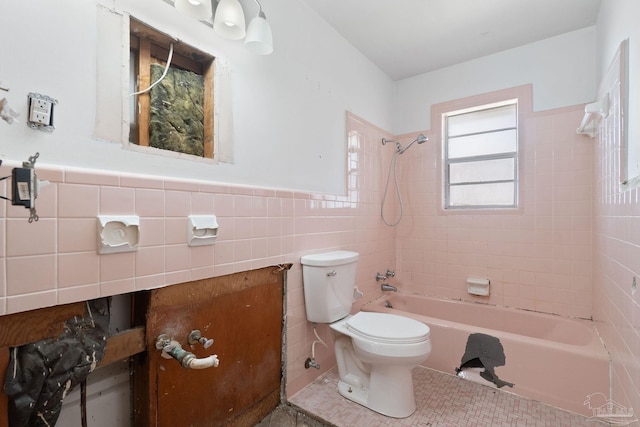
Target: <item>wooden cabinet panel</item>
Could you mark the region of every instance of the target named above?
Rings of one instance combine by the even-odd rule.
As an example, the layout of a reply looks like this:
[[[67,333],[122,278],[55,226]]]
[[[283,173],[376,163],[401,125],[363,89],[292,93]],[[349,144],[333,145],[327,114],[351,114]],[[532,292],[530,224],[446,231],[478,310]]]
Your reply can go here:
[[[278,405],[282,372],[283,293],[284,271],[275,267],[263,269],[158,289],[151,292],[147,314],[147,365],[149,378],[141,380],[146,384],[149,402],[148,425],[169,426],[208,426],[224,425],[242,417],[244,424],[258,421]],[[199,358],[217,354],[220,361],[219,366],[201,370],[184,369],[176,360],[163,358],[160,351],[155,349],[155,340],[161,334],[167,334],[180,343],[185,350],[193,352]],[[214,339],[214,344],[207,350],[200,343],[190,347],[187,340],[189,333],[198,328],[205,337]],[[257,409],[261,404],[269,406],[263,410]],[[137,412],[145,412],[145,408],[138,408]],[[256,420],[246,420],[253,416]]]

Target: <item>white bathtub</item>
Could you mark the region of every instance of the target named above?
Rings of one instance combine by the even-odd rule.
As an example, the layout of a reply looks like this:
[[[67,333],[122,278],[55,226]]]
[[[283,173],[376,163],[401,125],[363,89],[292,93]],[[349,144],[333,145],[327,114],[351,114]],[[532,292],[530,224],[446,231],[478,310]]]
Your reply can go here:
[[[592,411],[583,404],[588,395],[597,392],[609,395],[609,358],[596,332],[594,325],[590,321],[481,304],[431,298],[418,295],[398,293],[383,297],[362,307],[362,311],[390,312],[414,318],[427,324],[431,330],[432,352],[423,366],[455,375],[455,368],[459,366],[464,353],[468,336],[473,333],[481,333],[498,337],[503,347],[507,363],[494,370],[500,379],[515,384],[512,388],[507,386],[501,389],[561,408],[586,415],[592,415]],[[387,300],[393,308],[386,307]]]

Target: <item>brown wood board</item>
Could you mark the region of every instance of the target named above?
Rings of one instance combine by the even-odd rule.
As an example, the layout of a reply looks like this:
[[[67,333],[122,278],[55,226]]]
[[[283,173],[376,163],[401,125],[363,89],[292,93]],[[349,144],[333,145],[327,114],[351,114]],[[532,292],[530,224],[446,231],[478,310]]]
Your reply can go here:
[[[274,266],[263,269],[163,288],[152,291],[148,310],[147,337],[149,372],[148,386],[149,400],[148,425],[169,426],[177,425],[206,426],[224,425],[239,417],[245,418],[261,402],[272,401],[272,395],[279,395],[282,372],[281,362],[283,313],[283,272]],[[220,367],[201,370],[183,369],[177,361],[161,358],[161,351],[155,349],[155,338],[163,333],[171,336],[187,350],[200,357],[218,354]],[[200,329],[203,336],[214,339],[214,345],[206,350],[199,343],[192,348],[187,342],[187,336],[192,329]],[[265,409],[255,411],[255,416],[263,416]]]

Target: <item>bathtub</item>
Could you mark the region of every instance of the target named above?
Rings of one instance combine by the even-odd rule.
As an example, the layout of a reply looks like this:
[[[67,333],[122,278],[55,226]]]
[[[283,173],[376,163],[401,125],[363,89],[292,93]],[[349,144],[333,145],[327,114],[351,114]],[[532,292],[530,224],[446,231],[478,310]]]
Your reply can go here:
[[[588,395],[599,392],[609,396],[609,358],[591,321],[565,318],[560,316],[475,303],[438,299],[418,295],[397,293],[379,299],[363,306],[361,310],[399,314],[422,321],[430,327],[431,354],[422,366],[455,375],[455,368],[459,366],[464,353],[468,336],[473,333],[482,333],[497,337],[502,344],[506,358],[506,365],[495,368],[495,372],[500,379],[515,384],[512,388],[506,386],[501,389],[557,407],[585,415],[593,415],[593,411],[584,405]],[[392,308],[385,306],[388,301]]]

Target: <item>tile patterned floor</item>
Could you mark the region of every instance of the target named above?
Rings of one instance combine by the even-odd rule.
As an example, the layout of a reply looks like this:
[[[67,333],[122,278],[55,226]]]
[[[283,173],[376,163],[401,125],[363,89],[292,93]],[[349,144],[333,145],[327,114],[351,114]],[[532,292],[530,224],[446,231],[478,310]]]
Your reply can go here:
[[[420,367],[413,371],[417,409],[416,412],[406,419],[395,419],[382,416],[340,396],[336,390],[338,378],[335,368],[319,378],[292,397],[290,403],[338,427],[412,426],[417,427],[435,426],[442,427],[460,427],[464,426],[483,427],[507,426],[574,427],[603,427],[601,423],[590,421],[585,417],[542,404],[538,402],[450,375]]]

